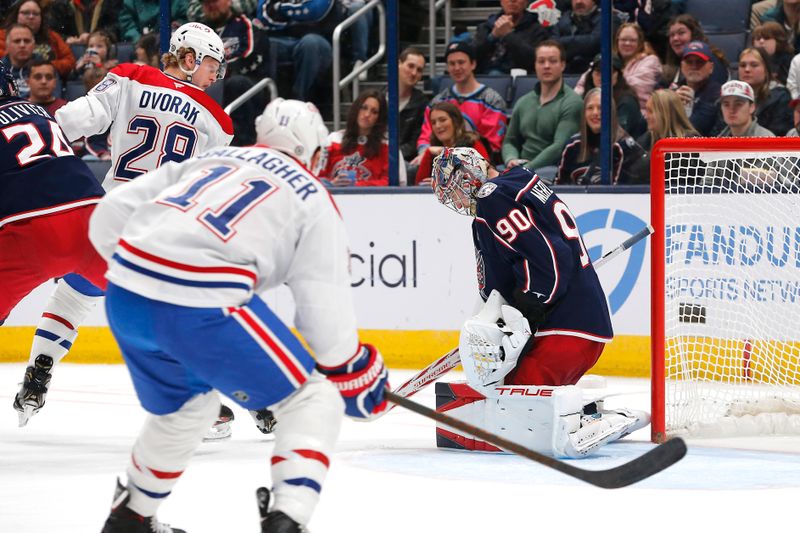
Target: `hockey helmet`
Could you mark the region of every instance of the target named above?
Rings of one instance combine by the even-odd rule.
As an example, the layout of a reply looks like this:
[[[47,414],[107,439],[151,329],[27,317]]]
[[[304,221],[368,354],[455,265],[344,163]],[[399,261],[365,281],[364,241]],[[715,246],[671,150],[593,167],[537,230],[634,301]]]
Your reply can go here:
[[[3,63],[0,63],[0,98],[6,98],[19,96],[18,88],[14,79]]]
[[[296,100],[277,98],[267,105],[262,115],[256,118],[255,125],[257,137],[257,142],[291,155],[308,167],[317,149],[326,147],[328,143],[328,131],[319,112],[313,103]],[[316,173],[317,169],[309,169]]]
[[[193,50],[195,57],[195,68],[191,71],[187,71],[180,67],[183,72],[190,76],[196,72],[204,57],[208,56],[218,61],[220,65],[217,74],[217,80],[223,79],[226,70],[225,49],[222,40],[216,32],[206,25],[194,21],[181,26],[174,31],[170,39],[169,53],[179,59],[178,52],[181,48],[187,48]]]
[[[475,216],[475,202],[476,194],[481,187],[488,179],[488,172],[489,164],[475,149],[467,147],[458,147],[456,148],[446,148],[433,160],[432,185],[436,197],[439,202],[459,213],[470,216]]]

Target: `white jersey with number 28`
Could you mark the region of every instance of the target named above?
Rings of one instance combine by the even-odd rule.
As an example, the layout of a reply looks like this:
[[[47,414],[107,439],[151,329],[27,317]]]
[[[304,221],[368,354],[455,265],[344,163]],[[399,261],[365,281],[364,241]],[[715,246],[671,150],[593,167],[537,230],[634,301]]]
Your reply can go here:
[[[105,189],[110,190],[120,184],[131,180],[170,161],[182,161],[215,146],[228,145],[232,139],[233,129],[231,119],[215,101],[203,91],[187,82],[172,77],[151,66],[128,64],[122,64],[111,70],[87,95],[69,103],[58,110],[55,117],[70,141],[104,132],[110,127],[112,163],[103,183]]]

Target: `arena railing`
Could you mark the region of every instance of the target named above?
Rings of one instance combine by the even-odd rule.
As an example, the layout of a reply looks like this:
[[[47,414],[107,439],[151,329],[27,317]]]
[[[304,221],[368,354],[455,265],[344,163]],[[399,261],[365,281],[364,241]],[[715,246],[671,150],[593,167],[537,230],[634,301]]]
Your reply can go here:
[[[278,89],[276,84],[272,78],[264,78],[258,82],[252,87],[228,104],[224,109],[227,114],[231,113],[242,105],[248,100],[260,92],[265,86],[269,88],[270,96],[269,101],[271,101],[278,97]]]
[[[340,129],[341,117],[341,90],[349,84],[353,83],[353,99],[358,96],[358,75],[370,68],[383,58],[386,48],[386,12],[381,0],[372,0],[339,24],[334,29],[332,40],[333,52],[333,122],[335,131]],[[343,31],[373,9],[377,9],[379,26],[379,49],[361,65],[351,71],[348,75],[341,79],[341,35]]]
[[[437,12],[444,6],[444,16],[445,20],[444,25],[445,37],[444,42],[446,44],[450,42],[452,35],[452,25],[451,0],[429,0],[429,76],[432,80],[436,75],[436,34]]]

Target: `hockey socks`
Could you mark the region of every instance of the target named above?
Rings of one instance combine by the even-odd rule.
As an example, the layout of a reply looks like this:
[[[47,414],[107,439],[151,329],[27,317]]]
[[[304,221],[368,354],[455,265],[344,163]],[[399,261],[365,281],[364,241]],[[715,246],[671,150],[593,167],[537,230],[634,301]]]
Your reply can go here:
[[[220,404],[217,393],[213,391],[208,393],[197,395],[183,405],[178,411],[165,415],[149,415],[134,446],[127,472],[128,480],[127,488],[130,493],[130,500],[127,506],[141,516],[154,516],[158,508],[174,487],[209,427],[219,414]]]
[[[29,365],[33,366],[38,355],[45,355],[52,358],[54,365],[58,363],[70,350],[78,334],[77,329],[97,304],[101,296],[83,294],[62,279],[58,281],[56,288],[45,309],[35,331],[29,358]]]

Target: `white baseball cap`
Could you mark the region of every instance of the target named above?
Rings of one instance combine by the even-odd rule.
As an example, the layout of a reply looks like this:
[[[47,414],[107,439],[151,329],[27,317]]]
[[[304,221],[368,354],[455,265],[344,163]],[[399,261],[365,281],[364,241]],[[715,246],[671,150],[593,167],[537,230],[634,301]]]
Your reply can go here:
[[[721,98],[727,96],[734,96],[748,100],[753,103],[755,102],[754,92],[751,86],[746,82],[738,80],[731,80],[724,84],[721,89]]]

